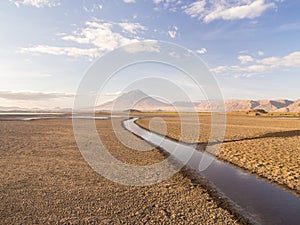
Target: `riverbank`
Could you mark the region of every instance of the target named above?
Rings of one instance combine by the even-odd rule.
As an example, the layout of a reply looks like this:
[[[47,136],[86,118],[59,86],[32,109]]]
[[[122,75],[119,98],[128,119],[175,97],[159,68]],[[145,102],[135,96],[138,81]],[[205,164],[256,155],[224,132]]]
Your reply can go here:
[[[226,131],[223,143],[219,151],[216,155],[219,159],[229,162],[267,179],[277,183],[299,194],[300,190],[300,118],[260,117],[254,117],[239,115],[227,115]],[[179,117],[175,116],[163,117],[163,120],[152,120],[152,118],[143,118],[138,120],[137,123],[144,128],[149,129],[149,123],[151,126],[151,130],[161,134],[165,134],[171,138],[189,143],[199,142],[202,147],[207,142],[210,134],[210,123],[211,119],[209,115],[199,115],[200,125],[200,131],[201,135],[196,137],[188,133],[181,134],[181,126]],[[192,128],[193,121],[185,120],[185,126],[189,127],[189,122]]]

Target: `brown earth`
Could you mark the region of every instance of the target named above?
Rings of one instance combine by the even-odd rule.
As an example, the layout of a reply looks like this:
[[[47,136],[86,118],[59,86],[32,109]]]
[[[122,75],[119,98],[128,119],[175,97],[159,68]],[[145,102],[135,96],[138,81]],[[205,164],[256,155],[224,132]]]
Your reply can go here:
[[[215,153],[219,159],[229,162],[267,179],[271,181],[276,182],[300,194],[300,117],[285,118],[271,117],[257,117],[238,115],[227,115],[226,130],[224,140],[218,153]],[[199,146],[205,145],[209,139],[211,128],[210,124],[211,118],[209,115],[199,114],[200,128],[200,135],[194,135],[195,123],[191,120],[184,118],[182,123],[177,116],[162,117],[163,121],[150,118],[143,118],[138,120],[137,123],[144,128],[149,128],[158,133],[165,134],[174,139],[189,143],[199,142]],[[181,134],[181,127],[183,127],[183,131]]]
[[[161,183],[146,187],[128,186],[121,185],[110,181],[96,173],[85,161],[78,150],[73,136],[71,119],[50,119],[48,120],[24,121],[0,121],[0,206],[0,224],[217,224],[239,224],[237,217],[220,207],[218,201],[214,200],[200,184],[196,184],[182,172],[178,172],[170,179]],[[112,154],[124,162],[139,165],[146,165],[163,160],[165,156],[157,149],[146,152],[134,151],[123,146],[117,139],[113,133],[110,121],[97,121],[101,139]],[[141,148],[148,144],[128,132],[126,137]]]

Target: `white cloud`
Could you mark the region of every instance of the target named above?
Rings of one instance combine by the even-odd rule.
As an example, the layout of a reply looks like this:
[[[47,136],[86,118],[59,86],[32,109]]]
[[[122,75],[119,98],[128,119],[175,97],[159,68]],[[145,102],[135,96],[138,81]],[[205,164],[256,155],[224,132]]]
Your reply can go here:
[[[12,2],[18,7],[20,7],[20,5],[31,6],[38,8],[49,7],[56,7],[60,5],[60,1],[56,0],[10,0],[10,2]]]
[[[217,66],[219,67],[212,68],[209,70],[217,74],[219,74],[224,73],[224,72],[229,70],[229,66]]]
[[[31,47],[23,48],[22,49],[21,47],[20,52],[25,53],[39,53],[55,55],[60,56],[58,55],[63,55],[75,57],[86,56],[94,58],[99,56],[101,55],[101,51],[97,48],[84,49],[80,48],[72,47],[62,47],[43,45],[39,45]]]
[[[95,13],[93,12],[99,11],[103,9],[103,6],[100,4],[93,4],[91,8],[89,8],[85,6],[83,6],[84,11],[88,13]]]
[[[264,52],[262,51],[258,51],[258,55],[261,56],[265,55],[264,54]]]
[[[267,65],[274,66],[279,64],[281,59],[278,57],[267,57],[269,58],[265,58],[259,61],[261,63]]]
[[[169,56],[173,57],[174,58],[180,58],[180,56],[177,52],[173,51],[172,50],[169,54]]]
[[[261,60],[258,60],[258,62],[264,64],[264,65],[268,65],[272,67],[280,67],[278,66],[287,67],[300,67],[300,51],[296,52],[294,52],[289,54],[289,55],[282,57],[271,57],[265,58]]]
[[[267,66],[263,65],[253,65],[244,67],[238,66],[220,66],[212,69],[210,70],[218,74],[223,74],[225,75],[232,74],[236,75],[236,73],[241,74],[249,74],[258,73],[267,72],[269,68]]]
[[[283,1],[273,0],[201,0],[191,1],[188,4],[186,1],[176,0],[152,0],[155,5],[154,10],[158,11],[162,9],[167,9],[172,12],[182,11],[186,14],[193,18],[196,18],[205,23],[209,23],[215,20],[229,20],[250,19],[254,19],[261,16],[263,13],[269,9],[276,9],[277,5]],[[258,21],[252,21],[252,23],[256,23]]]
[[[179,8],[180,10],[181,8],[181,6],[187,3],[185,3],[180,0],[152,0],[153,2],[156,6],[154,9],[156,11],[158,11],[162,9],[167,9],[172,12],[177,12]]]
[[[75,57],[86,56],[90,58],[98,57],[102,55],[106,52],[111,51],[119,47],[137,42],[143,40],[143,39],[137,36],[140,33],[148,29],[147,28],[138,23],[133,23],[125,22],[119,23],[98,21],[87,21],[84,27],[76,30],[71,34],[67,35],[61,34],[61,39],[65,41],[71,42],[75,42],[81,45],[85,45],[85,47],[63,47],[44,45],[38,45],[29,47],[21,48],[21,52],[40,53],[56,55],[63,55]],[[93,47],[86,48],[86,45],[89,45]],[[123,30],[120,33],[120,27]],[[135,37],[129,37],[133,35]]]
[[[137,1],[133,0],[123,0],[124,3],[135,3]]]
[[[247,19],[252,19],[258,17],[265,11],[270,8],[275,8],[275,3],[267,3],[266,4],[264,0],[254,0],[256,1],[252,1],[245,3],[247,4],[239,5],[233,5],[228,7],[224,6],[210,12],[205,16],[203,20],[207,23],[217,19],[229,20],[242,19],[249,18]]]
[[[178,27],[174,26],[168,31],[168,35],[173,39],[176,38],[178,29]]]
[[[267,66],[263,65],[250,65],[252,66],[244,67],[240,67],[239,69],[244,72],[251,73],[261,73],[266,72],[270,69]]]
[[[176,31],[168,31],[168,34],[173,40],[176,36]]]
[[[160,46],[159,46],[157,41],[153,40],[150,40],[146,42],[137,42],[136,44],[132,45],[124,46],[123,48],[126,52],[130,53],[147,52],[155,52],[159,53],[160,51]]]
[[[252,19],[256,18],[260,16],[267,10],[271,8],[275,8],[276,6],[275,1],[267,3],[265,0],[246,0],[242,1],[236,0],[228,1],[222,0],[224,1],[215,1],[199,0],[192,3],[187,6],[183,7],[184,14],[185,13],[193,18],[197,18],[203,22],[208,23],[218,19],[227,20],[246,19],[244,18]]]
[[[119,33],[114,31],[114,27],[117,26],[122,27],[120,24],[106,22],[94,21],[89,21],[85,23],[85,27],[76,31],[71,35],[64,36],[62,39],[68,41],[73,41],[80,44],[91,44],[95,46],[104,52],[113,50],[120,46],[129,44],[137,42],[141,38],[130,38],[123,35]],[[137,32],[137,29],[133,29],[137,24],[130,26],[128,22],[125,27],[123,23],[123,28],[127,28],[127,31]]]
[[[137,34],[139,31],[143,31],[147,30],[146,27],[142,26],[141,24],[137,23],[121,22],[123,23],[118,23],[118,24],[123,30],[123,32],[127,32],[133,34]]]
[[[184,10],[185,13],[193,18],[199,18],[197,17],[201,18],[203,14],[206,10],[205,8],[206,2],[205,0],[202,0],[194,2],[187,6]]]
[[[206,48],[202,48],[198,50],[195,52],[199,54],[203,54],[207,53],[207,49]]]
[[[281,65],[288,67],[300,67],[300,51],[296,52],[294,52],[284,57],[283,58],[283,59],[280,64]]]
[[[269,57],[261,59],[255,59],[251,57],[251,58],[245,56],[241,59],[240,57],[239,59],[242,65],[225,66],[220,66],[212,69],[210,70],[216,73],[216,74],[225,75],[230,75],[236,77],[248,77],[259,74],[270,72],[275,69],[282,68],[289,68],[293,67],[295,68],[300,67],[300,53],[299,51],[297,52],[293,52],[285,56],[281,57]],[[251,65],[243,66],[246,63],[252,63]]]
[[[248,55],[240,55],[242,56],[238,56],[239,61],[243,64],[248,64],[246,63],[253,62],[254,61],[253,57]]]

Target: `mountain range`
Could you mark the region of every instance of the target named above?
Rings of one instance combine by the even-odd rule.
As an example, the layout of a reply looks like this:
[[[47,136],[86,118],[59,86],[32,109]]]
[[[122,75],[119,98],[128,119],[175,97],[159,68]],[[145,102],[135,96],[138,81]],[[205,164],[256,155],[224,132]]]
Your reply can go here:
[[[166,103],[156,98],[150,96],[140,90],[134,90],[123,94],[113,100],[97,106],[95,108],[96,111],[149,111],[155,112],[160,111],[167,111],[171,112],[178,111],[187,112],[191,111],[206,112],[212,111],[211,109],[218,109],[213,111],[223,111],[220,102],[213,101],[209,102],[205,100],[194,102],[180,102]],[[282,99],[278,100],[225,100],[225,108],[227,112],[239,111],[262,110],[269,112],[300,112],[300,99],[294,101]],[[72,108],[54,108],[48,109],[32,108],[10,107],[0,107],[0,112],[67,112],[71,112]],[[85,109],[82,111],[88,111],[92,109]]]
[[[128,92],[121,95],[114,100],[95,107],[97,111],[124,111],[128,110],[149,111],[195,111],[204,112],[211,111],[211,106],[212,104],[214,109],[222,108],[220,102],[209,102],[206,100],[195,102],[175,102],[172,104],[168,104],[146,94],[140,90],[135,90]],[[236,111],[244,111],[261,109],[270,112],[300,112],[300,99],[295,101],[280,99],[282,100],[225,100],[225,107],[227,112]]]

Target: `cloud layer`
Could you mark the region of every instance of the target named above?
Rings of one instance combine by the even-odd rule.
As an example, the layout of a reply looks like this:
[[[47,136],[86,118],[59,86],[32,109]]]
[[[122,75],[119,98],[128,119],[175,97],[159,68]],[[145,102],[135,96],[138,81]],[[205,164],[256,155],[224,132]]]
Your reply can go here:
[[[135,0],[123,0],[124,3],[135,3]]]
[[[93,58],[98,57],[102,55],[106,52],[111,51],[121,46],[122,46],[138,42],[138,41],[143,40],[139,35],[148,29],[146,27],[138,23],[122,22],[118,23],[93,20],[95,21],[87,21],[84,26],[84,27],[76,30],[71,34],[67,35],[65,34],[61,36],[61,39],[67,42],[71,42],[82,45],[89,45],[93,47],[88,48],[66,47],[43,45],[39,45],[28,47],[21,48],[20,51],[23,53],[29,52],[30,53],[40,53],[56,55],[63,55],[76,57],[83,56],[87,56]]]
[[[33,92],[20,92],[4,91],[0,91],[0,98],[10,100],[28,100],[33,101],[44,100],[48,100],[62,98],[71,98],[75,96],[73,94],[61,93],[51,93]]]
[[[20,7],[22,5],[26,6],[30,6],[38,8],[49,7],[56,7],[60,5],[60,1],[58,0],[10,0],[10,2],[12,2],[18,7]]]
[[[236,77],[250,77],[254,75],[270,72],[275,69],[280,68],[300,68],[300,52],[296,51],[282,57],[269,57],[258,59],[251,57],[253,56],[245,55],[238,56],[239,61],[242,65],[222,66],[217,67],[211,70],[220,75],[230,75]],[[258,54],[261,55],[263,54]]]
[[[276,8],[276,3],[279,2],[275,0],[266,2],[265,0],[220,0],[198,0],[186,5],[186,2],[177,0],[153,0],[153,3],[157,5],[156,8],[159,7],[164,9],[168,9],[174,12],[181,11],[188,15],[192,18],[196,18],[205,23],[209,23],[215,20],[231,20],[248,19],[252,19],[256,18],[260,16],[269,9]]]
[[[75,57],[85,56],[94,58],[99,56],[101,55],[101,51],[97,48],[92,48],[86,49],[82,48],[70,47],[60,47],[45,45],[37,45],[37,46],[22,48],[21,47],[20,52],[25,53],[41,53],[43,54],[58,55],[56,56],[63,55]]]

